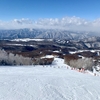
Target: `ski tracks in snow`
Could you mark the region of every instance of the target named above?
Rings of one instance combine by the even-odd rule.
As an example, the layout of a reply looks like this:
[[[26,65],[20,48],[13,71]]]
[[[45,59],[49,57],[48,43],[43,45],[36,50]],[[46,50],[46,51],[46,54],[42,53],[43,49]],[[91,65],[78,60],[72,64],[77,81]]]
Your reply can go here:
[[[100,95],[99,97],[100,91],[100,81],[99,77],[96,77],[86,74],[79,73],[75,71],[70,70],[66,70],[65,68],[60,69],[35,67],[24,68],[15,68],[11,67],[9,71],[9,68],[0,68],[0,100],[100,100]]]

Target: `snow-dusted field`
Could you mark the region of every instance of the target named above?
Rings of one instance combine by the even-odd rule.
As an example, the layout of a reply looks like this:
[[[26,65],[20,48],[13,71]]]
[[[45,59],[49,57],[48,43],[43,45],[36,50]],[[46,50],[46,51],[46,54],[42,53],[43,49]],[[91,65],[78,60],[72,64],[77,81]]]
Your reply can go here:
[[[17,67],[0,67],[0,100],[100,100],[100,77],[96,76],[93,76],[89,74],[80,73],[76,71],[65,68],[58,68],[47,66],[49,67],[35,66],[36,67],[30,66],[22,66],[24,67],[19,66]]]
[[[23,39],[14,39],[11,41],[17,41],[17,42],[21,41],[25,42],[32,41],[44,41],[46,39],[35,39],[25,38]],[[54,39],[47,39],[48,41],[52,41]]]

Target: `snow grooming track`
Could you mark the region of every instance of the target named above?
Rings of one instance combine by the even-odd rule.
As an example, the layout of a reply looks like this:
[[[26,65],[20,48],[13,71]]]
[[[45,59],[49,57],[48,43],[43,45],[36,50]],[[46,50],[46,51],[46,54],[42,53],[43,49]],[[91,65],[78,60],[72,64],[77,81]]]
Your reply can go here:
[[[26,66],[20,67],[22,66],[14,67],[2,67],[4,66],[0,67],[0,100],[100,100],[100,77],[96,76],[96,77],[89,74],[86,74],[80,73],[76,71],[67,69],[68,68],[57,68],[49,67],[35,66],[37,67],[30,66]]]

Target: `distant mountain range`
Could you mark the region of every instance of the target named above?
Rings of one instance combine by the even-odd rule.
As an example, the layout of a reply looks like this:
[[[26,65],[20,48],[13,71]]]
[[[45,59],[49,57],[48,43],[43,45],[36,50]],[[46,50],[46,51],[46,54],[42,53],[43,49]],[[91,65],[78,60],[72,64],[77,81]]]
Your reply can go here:
[[[90,38],[90,37],[94,36],[95,33],[91,32],[79,32],[75,31],[77,32],[73,31],[62,30],[52,29],[17,29],[13,30],[0,30],[0,39],[13,39],[28,38],[35,38],[50,39],[62,39],[60,40],[64,39],[77,40],[81,40],[86,38]]]

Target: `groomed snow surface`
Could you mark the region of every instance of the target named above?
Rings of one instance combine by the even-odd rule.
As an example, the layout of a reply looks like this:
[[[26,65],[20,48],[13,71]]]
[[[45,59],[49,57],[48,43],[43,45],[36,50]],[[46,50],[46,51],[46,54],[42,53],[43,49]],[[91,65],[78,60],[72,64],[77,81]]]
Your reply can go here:
[[[63,64],[63,60],[61,59],[56,58],[52,65],[44,66],[18,66],[14,67],[4,66],[0,67],[0,100],[100,100],[100,77],[98,76],[94,76],[88,73],[82,73],[72,70],[70,70],[70,68],[67,69],[65,64]]]

